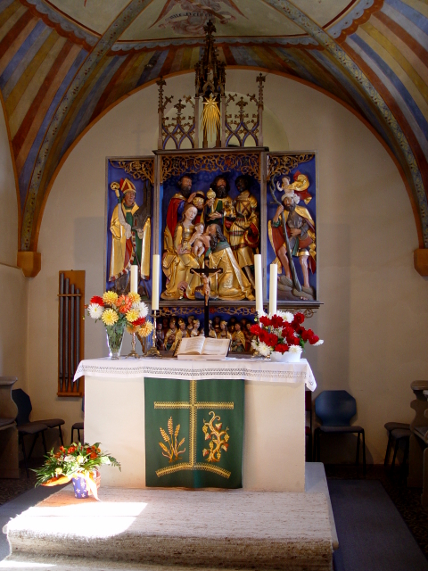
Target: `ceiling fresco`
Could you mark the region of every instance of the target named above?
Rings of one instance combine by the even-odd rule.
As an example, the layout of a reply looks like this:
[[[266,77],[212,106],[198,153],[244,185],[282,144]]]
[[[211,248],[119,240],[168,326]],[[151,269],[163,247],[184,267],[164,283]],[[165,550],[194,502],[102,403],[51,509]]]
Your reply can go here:
[[[154,0],[135,20],[124,33],[121,40],[137,44],[151,40],[170,40],[176,38],[191,40],[204,37],[203,27],[210,19],[216,24],[216,38],[248,38],[264,36],[274,38],[292,37],[304,33],[301,28],[279,11],[268,6],[262,0]],[[52,21],[62,25],[64,30],[68,30],[72,22],[99,37],[130,1],[128,0],[28,0],[41,11],[47,13]],[[322,27],[336,25],[340,22],[353,21],[357,16],[351,12],[363,8],[358,0],[298,0],[294,4]]]
[[[37,236],[50,186],[63,157],[95,119],[126,95],[159,77],[193,69],[203,45],[203,27],[210,18],[215,23],[219,56],[228,66],[249,67],[286,74],[323,90],[344,103],[369,124],[390,149],[406,180],[413,202],[421,248],[428,248],[428,19],[428,3],[422,0],[25,0],[0,0],[0,86],[16,169],[20,215],[20,251],[37,251]]]

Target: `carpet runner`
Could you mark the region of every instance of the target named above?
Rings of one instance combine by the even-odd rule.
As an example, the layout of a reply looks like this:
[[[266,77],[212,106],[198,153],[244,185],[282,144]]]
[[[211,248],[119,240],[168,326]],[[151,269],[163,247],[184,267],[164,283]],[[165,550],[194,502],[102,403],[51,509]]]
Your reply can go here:
[[[32,560],[33,569],[51,564],[55,570],[78,569],[143,569],[157,571],[165,566],[173,566],[178,571],[182,567],[188,570],[239,569],[274,569],[327,571],[332,569],[333,542],[327,496],[323,493],[311,493],[250,492],[241,490],[209,491],[100,488],[100,503],[92,499],[76,500],[71,484],[22,514],[7,524],[7,532],[11,550],[9,558],[0,563],[0,571],[18,568],[12,564],[19,563],[19,569],[25,569],[25,560]],[[70,558],[83,557],[81,561]]]

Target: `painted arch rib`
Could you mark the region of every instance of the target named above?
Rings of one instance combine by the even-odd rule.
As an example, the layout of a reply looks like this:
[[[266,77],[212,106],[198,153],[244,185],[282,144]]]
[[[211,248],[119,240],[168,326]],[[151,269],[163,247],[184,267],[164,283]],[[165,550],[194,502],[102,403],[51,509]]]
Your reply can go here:
[[[145,8],[150,4],[153,0],[131,0],[98,42],[94,48],[84,61],[63,97],[48,127],[42,144],[39,151],[31,177],[25,205],[21,233],[20,247],[23,252],[33,250],[37,240],[37,231],[41,209],[48,182],[45,176],[45,170],[50,161],[50,156],[55,149],[58,135],[62,130],[62,126],[73,106],[74,102],[86,85],[93,72],[107,56],[108,52],[124,31]]]
[[[424,247],[428,249],[428,204],[423,181],[420,170],[413,151],[401,127],[379,92],[373,85],[365,74],[351,58],[349,54],[320,27],[288,0],[262,0],[284,14],[303,29],[325,49],[330,53],[344,73],[358,83],[368,99],[377,110],[385,125],[389,126],[389,131],[400,151],[398,159],[406,165],[405,171],[413,190],[419,213],[419,220]],[[417,19],[412,8],[405,4],[403,9],[409,19]],[[425,24],[428,31],[428,20],[425,18]]]

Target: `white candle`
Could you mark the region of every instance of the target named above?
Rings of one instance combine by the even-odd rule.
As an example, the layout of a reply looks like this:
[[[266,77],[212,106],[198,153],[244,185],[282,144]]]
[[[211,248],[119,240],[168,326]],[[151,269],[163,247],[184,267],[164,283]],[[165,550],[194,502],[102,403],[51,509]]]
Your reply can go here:
[[[274,315],[277,309],[277,271],[278,269],[277,264],[270,264],[270,276],[269,299],[269,314]]]
[[[131,268],[131,280],[130,291],[134,293],[138,293],[138,266],[136,265],[132,265]]]
[[[154,254],[152,260],[152,311],[156,311],[159,310],[159,294],[160,272],[160,255]]]
[[[261,254],[255,254],[254,257],[255,284],[256,311],[260,316],[263,312],[263,303],[262,280],[262,273]]]

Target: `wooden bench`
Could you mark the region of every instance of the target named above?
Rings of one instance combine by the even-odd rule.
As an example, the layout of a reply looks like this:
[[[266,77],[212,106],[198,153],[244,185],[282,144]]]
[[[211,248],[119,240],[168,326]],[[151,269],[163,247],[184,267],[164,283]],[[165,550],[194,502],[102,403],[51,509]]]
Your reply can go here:
[[[422,487],[422,495],[421,497],[423,509],[428,510],[428,381],[415,381],[411,383],[411,387],[417,399],[411,402],[411,406],[415,411],[416,415],[410,426],[411,433],[409,443],[409,474],[407,482],[409,487]]]

